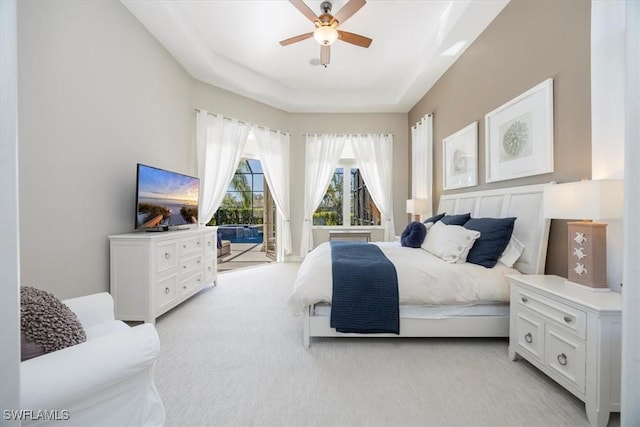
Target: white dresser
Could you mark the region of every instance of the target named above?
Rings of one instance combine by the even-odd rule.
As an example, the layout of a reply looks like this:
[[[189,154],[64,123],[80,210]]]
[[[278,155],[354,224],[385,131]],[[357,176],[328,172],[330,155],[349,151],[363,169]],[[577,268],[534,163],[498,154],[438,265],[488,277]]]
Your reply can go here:
[[[110,290],[115,302],[115,315],[117,319],[154,323],[157,317],[189,298],[207,285],[215,284],[217,277],[216,239],[217,227],[205,227],[196,229],[162,232],[143,232],[114,235],[109,236],[110,244]]]
[[[509,356],[514,360],[520,355],[584,402],[588,420],[592,426],[602,427],[607,425],[610,412],[620,412],[621,356],[621,321],[622,299],[620,294],[612,292],[594,292],[575,284],[566,283],[566,279],[555,276],[533,275],[511,275],[509,279],[511,284]]]

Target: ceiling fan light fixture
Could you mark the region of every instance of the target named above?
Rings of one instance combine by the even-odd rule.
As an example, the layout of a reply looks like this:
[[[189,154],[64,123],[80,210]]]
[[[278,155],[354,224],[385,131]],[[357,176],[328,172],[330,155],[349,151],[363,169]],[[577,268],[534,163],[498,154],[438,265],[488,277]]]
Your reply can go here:
[[[314,37],[317,42],[322,45],[330,45],[335,42],[338,38],[338,31],[332,26],[328,25],[324,25],[315,29],[314,33]]]

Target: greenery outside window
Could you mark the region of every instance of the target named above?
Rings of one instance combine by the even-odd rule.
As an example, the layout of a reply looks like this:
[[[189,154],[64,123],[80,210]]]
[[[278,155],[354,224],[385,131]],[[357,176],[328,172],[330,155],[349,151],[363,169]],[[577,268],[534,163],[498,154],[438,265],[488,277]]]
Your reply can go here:
[[[242,159],[239,163],[237,169],[225,195],[221,205],[212,218],[211,225],[237,224],[249,225],[256,224],[262,224],[264,215],[264,175],[260,161],[252,159]]]
[[[381,216],[379,211],[372,199],[360,172],[356,167],[341,166],[336,169],[323,199],[313,216],[313,225],[340,226],[369,226],[381,224]],[[345,225],[345,217],[349,219]]]

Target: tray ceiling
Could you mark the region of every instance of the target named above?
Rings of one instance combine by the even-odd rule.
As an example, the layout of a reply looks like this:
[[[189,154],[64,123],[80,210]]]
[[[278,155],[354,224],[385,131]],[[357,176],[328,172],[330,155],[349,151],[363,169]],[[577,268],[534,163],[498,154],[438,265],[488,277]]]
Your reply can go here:
[[[367,50],[338,40],[331,47],[331,62],[327,68],[320,66],[320,45],[312,38],[284,47],[278,41],[313,30],[313,24],[286,0],[151,1],[121,0],[125,6],[194,78],[289,112],[408,112],[508,3],[508,0],[414,0],[400,1],[370,0],[356,13],[340,26],[341,30],[357,33],[372,38],[373,42]],[[316,14],[320,13],[320,1],[305,1]],[[342,0],[333,2],[333,15],[347,2]]]

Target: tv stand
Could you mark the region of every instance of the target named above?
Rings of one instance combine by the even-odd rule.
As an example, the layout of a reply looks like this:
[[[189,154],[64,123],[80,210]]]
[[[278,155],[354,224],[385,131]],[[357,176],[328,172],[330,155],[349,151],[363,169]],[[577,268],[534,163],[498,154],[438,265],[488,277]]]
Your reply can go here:
[[[156,318],[194,295],[206,286],[214,284],[217,278],[217,227],[204,227],[195,229],[181,230],[170,233],[132,233],[109,236],[110,244],[110,290],[115,302],[115,315],[118,320],[141,321],[154,324]]]

